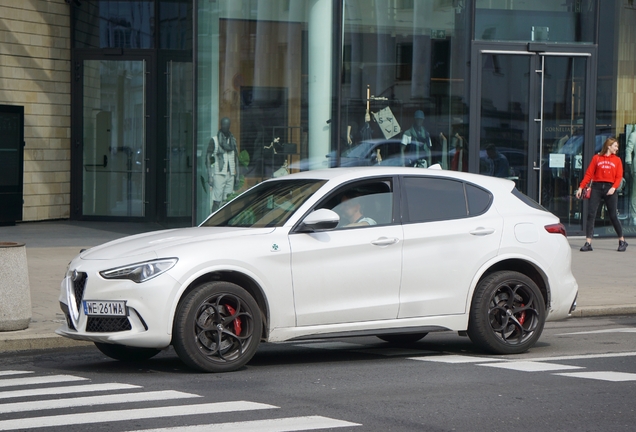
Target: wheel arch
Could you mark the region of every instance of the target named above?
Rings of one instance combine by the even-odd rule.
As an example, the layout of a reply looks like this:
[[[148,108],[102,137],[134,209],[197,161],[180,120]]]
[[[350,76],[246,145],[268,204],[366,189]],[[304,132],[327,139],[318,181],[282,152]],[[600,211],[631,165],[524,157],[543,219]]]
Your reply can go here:
[[[270,315],[269,306],[264,293],[260,285],[251,277],[241,272],[229,270],[217,270],[201,275],[192,281],[180,295],[176,306],[175,311],[178,310],[180,305],[187,295],[203,283],[221,281],[233,283],[246,290],[254,299],[258,305],[261,312],[262,324],[262,329],[261,340],[267,340],[269,331],[269,327]],[[173,322],[176,316],[173,313]]]
[[[476,288],[482,280],[495,272],[502,271],[514,271],[523,274],[532,279],[539,289],[544,299],[546,312],[548,312],[551,298],[550,289],[547,276],[539,267],[529,261],[517,258],[508,258],[493,264],[482,274],[475,285]],[[472,298],[474,294],[474,288],[471,296],[470,303],[472,304]]]

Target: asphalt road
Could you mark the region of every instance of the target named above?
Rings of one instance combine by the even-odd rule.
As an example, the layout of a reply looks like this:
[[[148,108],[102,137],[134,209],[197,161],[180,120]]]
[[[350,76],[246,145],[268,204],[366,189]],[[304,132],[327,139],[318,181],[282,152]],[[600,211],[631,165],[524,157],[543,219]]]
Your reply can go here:
[[[393,431],[579,431],[633,431],[636,425],[636,316],[615,317],[574,319],[548,324],[540,341],[530,352],[516,356],[490,356],[476,350],[469,340],[451,333],[431,334],[418,343],[397,348],[374,338],[341,339],[312,342],[262,345],[253,360],[241,371],[224,374],[202,374],[189,371],[169,349],[148,362],[132,365],[109,360],[92,347],[0,354],[0,430],[67,431],[135,431],[151,429],[189,431],[237,430],[256,431],[310,430]]]

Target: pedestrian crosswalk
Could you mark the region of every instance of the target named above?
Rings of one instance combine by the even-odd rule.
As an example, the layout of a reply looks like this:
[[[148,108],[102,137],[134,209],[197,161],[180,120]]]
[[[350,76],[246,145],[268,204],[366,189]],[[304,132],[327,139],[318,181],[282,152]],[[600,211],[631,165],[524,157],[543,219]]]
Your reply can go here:
[[[539,358],[519,360],[511,358],[476,356],[465,354],[458,354],[436,351],[410,349],[386,348],[369,349],[367,345],[338,342],[312,342],[294,345],[298,347],[321,349],[354,351],[358,353],[366,353],[388,357],[401,356],[414,361],[451,364],[474,364],[481,367],[497,368],[525,372],[549,372],[556,376],[601,380],[613,382],[636,381],[636,373],[630,373],[610,371],[593,371],[561,372],[566,371],[586,369],[585,367],[558,363],[562,361],[583,360],[618,357],[636,357],[636,352],[608,353]]]
[[[202,402],[203,396],[175,390],[144,391],[143,387],[124,383],[113,383],[93,384],[88,378],[71,375],[37,375],[32,371],[8,370],[0,372],[0,399],[4,399],[0,405],[0,431],[21,431],[39,428],[66,428],[70,426],[120,423],[123,431],[127,425],[123,422],[134,420],[136,425],[140,420],[185,418],[196,415],[249,412],[268,412],[281,409],[269,404],[242,400],[214,402]],[[151,429],[137,429],[136,432],[161,431],[251,431],[255,430],[275,432],[309,430],[360,426],[360,424],[321,416],[281,417],[223,423],[218,423]],[[167,406],[143,406],[157,402],[167,402],[186,401],[190,403]],[[73,383],[79,381],[86,383],[48,387],[49,384]],[[73,412],[78,407],[90,407],[91,411]],[[70,397],[56,397],[60,395],[69,395]],[[6,401],[22,399],[16,402]]]

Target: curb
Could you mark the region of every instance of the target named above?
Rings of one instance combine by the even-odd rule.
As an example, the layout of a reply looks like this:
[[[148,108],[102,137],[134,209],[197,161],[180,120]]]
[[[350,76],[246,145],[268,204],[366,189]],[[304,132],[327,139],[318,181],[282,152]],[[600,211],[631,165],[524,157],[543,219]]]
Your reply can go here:
[[[636,305],[630,305],[612,306],[595,306],[577,307],[570,316],[573,318],[590,317],[608,316],[625,315],[629,315],[636,314]]]

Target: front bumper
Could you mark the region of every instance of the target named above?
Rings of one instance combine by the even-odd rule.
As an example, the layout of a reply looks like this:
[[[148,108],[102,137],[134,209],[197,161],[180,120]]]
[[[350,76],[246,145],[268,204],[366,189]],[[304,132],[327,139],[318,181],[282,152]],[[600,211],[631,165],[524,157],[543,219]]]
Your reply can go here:
[[[66,316],[66,323],[55,332],[70,339],[152,348],[166,348],[171,342],[171,333],[172,307],[174,296],[179,287],[173,278],[165,274],[140,284],[127,280],[106,280],[99,275],[95,262],[79,260],[72,261],[70,269],[61,284],[60,307]],[[86,316],[82,304],[83,300],[116,301],[126,301],[127,316]]]

